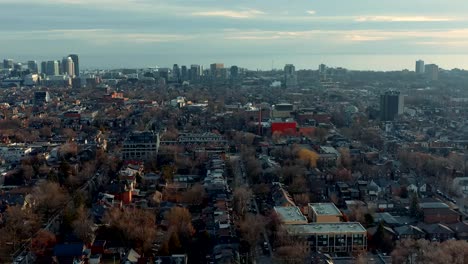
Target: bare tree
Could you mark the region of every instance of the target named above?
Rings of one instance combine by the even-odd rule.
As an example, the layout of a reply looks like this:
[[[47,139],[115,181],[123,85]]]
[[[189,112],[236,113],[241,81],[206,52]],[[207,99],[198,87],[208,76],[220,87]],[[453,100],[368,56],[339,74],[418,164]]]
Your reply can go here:
[[[240,229],[242,236],[242,237],[250,246],[250,251],[252,252],[255,248],[257,244],[260,240],[262,232],[262,230],[264,230],[266,223],[265,219],[260,215],[255,214],[247,214],[245,218],[240,222]]]
[[[236,188],[233,193],[234,202],[235,208],[237,212],[240,216],[244,216],[246,212],[246,209],[247,205],[252,197],[252,192],[249,188],[245,186],[241,186],[241,187]]]
[[[166,213],[165,218],[169,225],[169,227],[174,229],[178,234],[184,237],[190,237],[194,234],[195,230],[192,224],[192,217],[188,209],[181,207],[175,207]]]
[[[72,225],[74,232],[77,236],[79,238],[86,244],[90,244],[93,242],[94,238],[94,233],[95,229],[94,227],[94,223],[90,214],[87,208],[80,206],[77,210],[76,214],[76,218],[72,223]]]
[[[306,240],[299,237],[290,235],[286,230],[280,228],[277,232],[277,238],[276,242],[278,246],[276,250],[278,257],[281,259],[282,263],[291,264],[298,264],[305,263],[305,259],[309,250],[309,246]]]
[[[60,187],[58,183],[46,181],[43,181],[37,185],[33,190],[32,195],[36,202],[37,208],[36,206],[37,211],[47,217],[50,216],[59,209],[62,208],[69,199],[68,193],[61,187]]]
[[[206,193],[204,187],[200,184],[196,184],[182,194],[182,202],[187,203],[193,205],[198,205],[202,204],[205,197],[206,197]]]
[[[36,256],[42,256],[46,254],[48,250],[52,250],[52,247],[56,244],[57,240],[55,235],[47,230],[41,229],[35,236],[32,240],[31,244],[32,248],[32,253],[33,251]]]
[[[40,223],[39,218],[31,209],[27,208],[24,209],[18,206],[14,206],[8,208],[6,212],[6,222],[4,226],[0,229],[0,248],[7,248],[11,250],[10,253],[11,253],[18,249],[22,241],[26,239],[31,238],[35,232],[39,231]]]
[[[409,263],[443,263],[464,264],[468,259],[468,242],[461,240],[451,240],[440,243],[436,242],[431,242],[421,239],[423,240],[404,240],[398,243],[396,247],[392,253],[393,263],[403,263],[401,264]]]
[[[150,249],[152,244],[156,237],[157,232],[155,215],[151,212],[140,209],[128,208],[121,210],[117,208],[107,211],[103,219],[103,222],[108,224],[121,232],[127,240],[132,241],[137,246],[139,245],[144,252]]]

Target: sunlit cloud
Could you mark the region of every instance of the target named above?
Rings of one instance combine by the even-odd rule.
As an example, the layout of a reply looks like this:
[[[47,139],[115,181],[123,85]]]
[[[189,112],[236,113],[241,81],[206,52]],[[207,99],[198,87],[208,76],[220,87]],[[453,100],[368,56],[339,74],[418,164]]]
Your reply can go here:
[[[218,10],[210,11],[192,12],[192,15],[195,16],[218,17],[235,18],[237,19],[248,18],[250,18],[255,17],[260,15],[264,15],[265,13],[261,11],[253,9],[249,9],[249,10],[238,11],[230,10]]]
[[[317,14],[316,13],[316,11],[314,10],[309,10],[305,12],[308,14],[313,15]]]
[[[443,22],[454,21],[458,20],[457,18],[447,17],[441,17],[421,16],[360,16],[355,18],[355,21],[360,22]]]

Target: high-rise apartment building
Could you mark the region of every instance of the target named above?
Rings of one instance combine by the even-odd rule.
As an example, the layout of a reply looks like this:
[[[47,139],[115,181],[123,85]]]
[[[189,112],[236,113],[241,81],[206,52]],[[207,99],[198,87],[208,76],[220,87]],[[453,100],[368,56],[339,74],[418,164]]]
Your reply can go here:
[[[234,65],[235,66],[231,66],[230,71],[230,78],[234,80],[238,79],[239,77],[239,67]]]
[[[38,66],[37,61],[28,61],[28,68],[31,73],[36,73],[40,72],[38,70]]]
[[[4,59],[3,62],[3,68],[6,69],[13,69],[14,65],[14,61],[11,59]]]
[[[55,60],[53,61],[47,61],[46,71],[46,75],[52,76],[59,75],[60,71],[59,64],[59,62]]]
[[[202,70],[200,65],[192,64],[190,68],[190,76],[189,76],[191,81],[196,81],[200,80],[201,74],[202,74]]]
[[[74,76],[77,76],[77,78],[80,74],[79,59],[78,55],[74,54],[71,54],[67,57],[70,57],[72,59],[74,66]]]
[[[439,69],[438,65],[434,64],[427,64],[429,65],[425,65],[425,73],[427,78],[432,81],[435,81],[439,79]]]
[[[395,91],[388,91],[381,95],[380,100],[380,111],[381,121],[393,121],[397,115],[403,114],[404,106],[404,96],[399,93],[401,92]]]
[[[214,63],[210,65],[210,69],[211,77],[214,78],[221,78],[222,76],[222,69],[224,68],[224,64],[222,63]]]
[[[47,61],[42,61],[41,64],[41,73],[43,74],[47,74]]]
[[[418,74],[424,74],[425,70],[425,64],[423,60],[418,60],[417,62],[416,60],[415,72]]]
[[[297,86],[297,76],[295,70],[295,66],[292,64],[286,64],[284,68],[284,76],[285,86],[288,87],[292,87]]]
[[[189,79],[188,76],[188,70],[186,66],[184,65],[182,66],[181,67],[181,80],[184,81],[188,80]]]
[[[66,57],[65,59],[64,57],[61,64],[62,68],[62,73],[72,77],[75,76],[75,72],[74,63],[71,57]]]
[[[177,65],[179,64],[174,64],[173,67],[172,75],[174,80],[179,81],[181,77],[181,71],[179,66]]]

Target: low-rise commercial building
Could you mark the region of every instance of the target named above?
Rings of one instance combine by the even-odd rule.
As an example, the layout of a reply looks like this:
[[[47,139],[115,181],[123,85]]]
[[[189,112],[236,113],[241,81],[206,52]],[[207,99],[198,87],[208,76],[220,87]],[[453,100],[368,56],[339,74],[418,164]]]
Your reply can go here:
[[[329,252],[354,252],[367,250],[367,231],[360,223],[354,222],[343,222],[341,223],[312,223],[304,225],[286,225],[285,227],[289,235],[301,237],[307,240],[312,251]]]
[[[309,210],[308,214],[309,218],[312,222],[321,223],[337,223],[341,222],[343,216],[340,210],[332,203],[310,203],[308,206],[308,210]]]
[[[277,206],[273,208],[275,212],[279,218],[282,224],[289,225],[303,224],[307,224],[308,222],[307,218],[303,215],[299,208],[295,206]]]

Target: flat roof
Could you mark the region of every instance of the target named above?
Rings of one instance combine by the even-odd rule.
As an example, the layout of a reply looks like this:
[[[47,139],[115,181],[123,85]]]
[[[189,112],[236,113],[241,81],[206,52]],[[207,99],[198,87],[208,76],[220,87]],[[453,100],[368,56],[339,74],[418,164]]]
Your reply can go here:
[[[292,234],[317,234],[340,233],[363,233],[367,232],[365,228],[358,222],[341,222],[339,223],[313,223],[298,225],[288,225],[285,227],[287,231]]]
[[[307,218],[303,215],[299,208],[295,206],[275,206],[274,209],[277,214],[278,214],[282,221],[287,222],[307,222]]]
[[[336,207],[334,203],[309,203],[309,207],[318,215],[329,215],[342,216],[342,214],[338,208]]]

